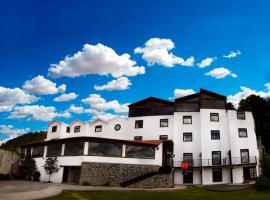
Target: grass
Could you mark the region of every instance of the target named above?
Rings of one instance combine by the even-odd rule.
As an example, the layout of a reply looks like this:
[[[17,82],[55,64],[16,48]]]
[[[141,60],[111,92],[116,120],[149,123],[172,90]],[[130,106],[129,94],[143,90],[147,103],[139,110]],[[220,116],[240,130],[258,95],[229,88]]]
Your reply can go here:
[[[113,191],[106,191],[88,192],[66,191],[63,192],[59,195],[51,198],[43,199],[44,200],[63,200],[61,199],[70,200],[237,200],[241,199],[250,200],[265,200],[270,199],[270,191],[262,192],[256,191],[254,187],[251,187],[240,191],[226,192],[220,192],[208,191],[209,187],[192,186],[187,188],[187,189],[175,191]]]

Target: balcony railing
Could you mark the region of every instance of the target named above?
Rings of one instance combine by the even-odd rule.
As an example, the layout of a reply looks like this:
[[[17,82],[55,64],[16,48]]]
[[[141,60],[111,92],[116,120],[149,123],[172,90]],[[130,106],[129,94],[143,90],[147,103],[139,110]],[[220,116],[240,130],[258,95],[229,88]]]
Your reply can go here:
[[[249,157],[242,157],[244,158],[238,157],[234,157],[230,158],[228,157],[221,159],[195,159],[188,161],[189,165],[190,168],[203,167],[210,167],[227,166],[244,165],[257,164],[257,160],[256,156],[251,156]],[[183,161],[174,161],[174,167],[181,167],[181,165]]]

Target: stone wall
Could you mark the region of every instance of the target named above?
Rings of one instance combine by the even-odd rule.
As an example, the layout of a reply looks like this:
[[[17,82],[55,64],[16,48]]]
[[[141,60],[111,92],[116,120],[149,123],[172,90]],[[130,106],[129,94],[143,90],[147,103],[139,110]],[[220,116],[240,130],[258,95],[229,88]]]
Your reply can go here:
[[[158,171],[160,167],[159,166],[149,165],[141,165],[127,164],[105,163],[99,163],[83,162],[81,166],[80,185],[86,185],[84,184],[93,185],[116,186],[120,186],[121,183],[152,172],[158,172]]]
[[[0,174],[14,174],[17,169],[17,165],[19,160],[19,155],[15,153],[8,151],[0,149]]]
[[[135,183],[128,186],[128,187],[135,188],[169,188],[174,186],[173,179],[173,170],[172,172],[167,174],[163,173],[159,173],[154,175],[150,177]]]

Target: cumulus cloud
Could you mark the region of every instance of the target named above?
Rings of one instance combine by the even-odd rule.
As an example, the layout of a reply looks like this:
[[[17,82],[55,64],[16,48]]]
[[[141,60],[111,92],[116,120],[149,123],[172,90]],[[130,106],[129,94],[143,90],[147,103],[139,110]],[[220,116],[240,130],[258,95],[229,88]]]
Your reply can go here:
[[[177,64],[185,66],[193,66],[194,62],[194,57],[189,57],[186,61],[182,58],[174,55],[170,51],[175,47],[173,41],[170,39],[151,38],[146,42],[144,47],[139,47],[135,48],[134,53],[138,54],[142,54],[142,58],[149,64],[147,65],[152,65],[157,64],[162,65],[166,67],[172,67]]]
[[[55,102],[60,102],[69,101],[77,98],[79,96],[73,92],[71,93],[65,94],[61,94],[61,95],[55,98],[54,99]]]
[[[175,89],[174,92],[173,99],[175,99],[185,96],[191,95],[195,93],[195,91],[191,89]]]
[[[230,58],[228,59],[233,58],[234,58],[238,56],[239,55],[241,55],[241,52],[238,50],[234,51],[232,51],[228,54],[227,55],[223,55],[224,58]]]
[[[75,106],[74,104],[70,106],[68,110],[69,112],[79,114],[85,113],[85,111],[84,107],[80,106]]]
[[[29,128],[25,128],[21,129],[15,128],[11,125],[0,125],[0,134],[8,136],[6,139],[0,141],[0,146],[3,143],[7,142],[9,140],[18,136],[26,133],[30,131],[30,129]]]
[[[212,57],[214,58],[209,57],[204,59],[201,61],[202,62],[195,64],[200,68],[204,68],[209,66],[218,58],[216,57]]]
[[[237,76],[237,75],[233,73],[229,70],[225,68],[216,68],[204,74],[207,76],[210,76],[216,78],[216,79],[220,79],[224,78],[229,75],[233,77],[234,78],[238,77]]]
[[[67,85],[63,84],[58,87],[56,87],[56,83],[53,82],[39,75],[30,80],[28,80],[24,83],[23,88],[23,89],[28,91],[34,94],[44,95],[51,94],[55,94],[59,92],[63,92],[66,90],[66,86]]]
[[[12,110],[13,106],[13,105],[9,106],[0,106],[0,112],[10,112]]]
[[[0,102],[1,110],[7,110],[11,108],[11,106],[18,104],[30,104],[37,101],[38,99],[36,96],[32,95],[25,91],[19,88],[14,88],[14,89],[2,87],[0,85]]]
[[[90,106],[90,108],[94,109],[98,111],[103,111],[112,110],[116,113],[127,113],[128,111],[128,103],[124,104],[120,104],[117,100],[109,101],[107,101],[98,94],[90,94],[88,98],[82,99],[82,102]]]
[[[61,113],[57,113],[55,107],[51,106],[45,107],[47,106],[33,105],[27,105],[25,106],[16,106],[11,113],[11,115],[7,118],[12,119],[18,119],[27,118],[27,120],[40,121],[50,121],[57,117],[69,118],[70,116],[71,115],[67,112]]]
[[[122,77],[118,78],[107,83],[108,84],[102,85],[101,86],[95,85],[94,88],[96,90],[105,90],[109,91],[118,90],[124,90],[129,89],[129,87],[131,84],[130,80],[126,77]]]
[[[258,91],[251,89],[247,87],[242,86],[240,87],[241,91],[233,95],[229,95],[227,98],[228,101],[232,103],[237,107],[239,102],[243,99],[244,99],[249,96],[253,94],[256,95],[261,96],[261,97],[266,99],[270,98],[270,92],[269,83],[268,83],[264,85],[267,89],[267,91]]]
[[[49,70],[49,76],[56,78],[65,76],[70,77],[77,77],[83,75],[91,74],[106,75],[112,75],[113,77],[130,76],[134,76],[145,73],[145,68],[142,66],[137,66],[135,61],[131,60],[129,54],[125,54],[119,55],[111,48],[99,43],[99,44],[95,45],[85,44],[82,50],[78,52],[72,56],[68,56],[62,61],[57,64],[52,64]]]

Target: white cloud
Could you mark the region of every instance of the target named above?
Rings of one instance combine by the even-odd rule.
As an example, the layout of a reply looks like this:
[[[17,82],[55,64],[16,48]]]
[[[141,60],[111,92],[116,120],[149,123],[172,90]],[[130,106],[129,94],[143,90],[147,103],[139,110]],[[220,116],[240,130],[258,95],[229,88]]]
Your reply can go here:
[[[203,59],[201,62],[196,64],[198,67],[203,68],[210,66],[212,63],[213,62],[218,58],[214,57],[212,58],[210,57]]]
[[[228,101],[232,103],[237,107],[239,102],[240,102],[241,99],[244,99],[249,96],[253,94],[256,95],[261,96],[263,98],[270,98],[270,89],[268,84],[269,83],[265,84],[265,86],[267,89],[266,93],[265,91],[258,91],[242,86],[240,87],[241,91],[233,95],[229,95],[227,99]]]
[[[9,106],[0,106],[0,112],[10,112],[12,110],[13,106],[13,105]]]
[[[39,75],[30,80],[27,80],[23,86],[23,89],[35,94],[45,95],[50,94],[55,94],[59,92],[63,92],[66,90],[66,86],[67,85],[63,84],[58,87],[56,87],[56,83],[53,82]]]
[[[175,89],[174,92],[173,99],[175,99],[185,96],[191,95],[195,93],[195,91],[191,89]]]
[[[60,102],[69,101],[77,98],[79,96],[73,92],[71,93],[65,94],[61,94],[61,95],[55,98],[54,99],[55,102]]]
[[[73,113],[80,114],[85,113],[85,109],[81,106],[75,106],[74,104],[70,106],[68,110],[68,111]]]
[[[88,98],[82,99],[82,102],[89,105],[92,109],[94,109],[98,111],[103,111],[101,112],[108,110],[112,110],[116,113],[127,113],[128,111],[128,104],[121,104],[116,100],[111,101],[107,101],[98,94],[90,94]]]
[[[238,50],[234,51],[232,51],[228,54],[227,55],[223,55],[224,58],[230,58],[228,59],[233,58],[234,58],[238,56],[239,55],[241,55],[241,52]]]
[[[45,107],[47,106],[33,105],[28,105],[24,106],[16,106],[11,113],[11,115],[7,118],[12,119],[18,119],[27,118],[27,120],[42,121],[50,121],[57,117],[61,117],[68,118],[70,117],[70,114],[67,112],[61,113],[57,113],[55,107],[51,106]]]
[[[2,140],[0,140],[0,146],[3,143],[7,142],[9,140],[18,136],[26,133],[30,131],[30,129],[28,128],[19,129],[15,128],[11,125],[0,125],[0,134],[7,135],[8,137],[6,139]]]
[[[118,90],[124,90],[129,89],[129,87],[131,84],[130,80],[126,77],[121,77],[114,80],[113,80],[104,85],[99,86],[95,85],[94,88],[96,90],[105,90],[109,91]]]
[[[225,68],[216,68],[204,74],[207,76],[210,76],[215,78],[218,79],[224,78],[229,75],[233,77],[234,78],[238,77],[237,76],[237,75],[233,73],[229,70]]]
[[[108,113],[103,113],[95,115],[94,115],[91,120],[92,121],[94,121],[96,119],[100,119],[106,121],[108,121],[116,117],[121,117],[125,118],[126,117],[125,115],[121,115]]]
[[[265,86],[269,91],[270,89],[270,83],[266,83]]]
[[[49,75],[56,78],[65,76],[70,77],[77,77],[83,75],[91,74],[106,75],[112,75],[113,77],[130,76],[134,76],[145,73],[145,68],[142,66],[137,66],[135,61],[131,60],[129,54],[125,54],[119,55],[111,48],[99,43],[99,44],[95,45],[85,44],[82,50],[78,52],[72,56],[68,56],[62,61],[57,64],[52,64],[49,70]]]
[[[175,47],[173,41],[170,39],[151,38],[146,42],[144,47],[138,47],[134,49],[134,53],[138,54],[142,54],[142,58],[149,64],[147,65],[152,65],[157,64],[162,65],[166,67],[172,67],[177,64],[185,66],[193,66],[194,61],[194,57],[189,57],[186,61],[182,58],[174,55],[170,51]]]
[[[18,104],[30,104],[37,101],[38,99],[36,96],[32,95],[31,95],[25,91],[19,88],[14,88],[14,89],[2,87],[0,85],[0,106],[5,106],[7,106],[7,107],[5,107],[7,109],[8,107],[9,106],[12,106]],[[1,108],[4,109],[3,107]]]

